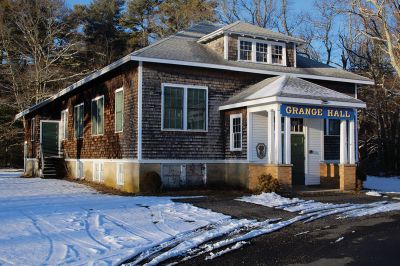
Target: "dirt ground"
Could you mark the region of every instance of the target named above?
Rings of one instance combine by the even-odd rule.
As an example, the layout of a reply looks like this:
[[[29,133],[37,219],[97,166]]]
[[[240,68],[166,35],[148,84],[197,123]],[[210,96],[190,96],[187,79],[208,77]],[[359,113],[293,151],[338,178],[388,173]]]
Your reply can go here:
[[[400,212],[391,212],[393,213],[380,214],[358,218],[336,219],[336,215],[320,219],[307,224],[299,223],[286,227],[279,231],[252,239],[247,245],[238,250],[226,254],[213,260],[205,260],[205,256],[200,256],[182,264],[185,265],[336,265],[400,265],[400,255],[399,251],[400,237]],[[233,200],[238,197],[238,193],[222,193],[200,198],[180,199],[179,201],[188,202],[200,207],[209,209],[229,215],[236,218],[244,218],[262,220],[270,218],[278,218],[287,219],[297,215],[292,213],[249,203]],[[323,202],[342,203],[346,202],[357,203],[364,203],[387,199],[366,196],[363,194],[336,194],[313,197],[301,197],[305,199],[311,199]]]

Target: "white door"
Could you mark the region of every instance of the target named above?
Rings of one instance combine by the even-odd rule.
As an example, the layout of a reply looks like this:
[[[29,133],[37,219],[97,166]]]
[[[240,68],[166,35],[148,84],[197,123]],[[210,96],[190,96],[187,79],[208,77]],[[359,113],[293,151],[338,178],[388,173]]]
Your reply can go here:
[[[306,150],[306,162],[305,185],[320,185],[320,164],[322,156],[322,145],[323,119],[305,119],[305,123],[307,132],[306,133],[307,137]]]

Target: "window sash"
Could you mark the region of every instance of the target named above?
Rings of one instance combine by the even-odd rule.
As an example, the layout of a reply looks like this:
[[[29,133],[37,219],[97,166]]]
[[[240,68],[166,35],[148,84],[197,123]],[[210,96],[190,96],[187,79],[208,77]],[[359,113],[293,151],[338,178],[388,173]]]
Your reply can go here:
[[[61,140],[63,140],[67,139],[68,135],[68,110],[63,110],[61,113],[61,119],[60,128],[61,136]]]
[[[248,41],[245,41],[241,40],[239,45],[240,47],[239,51],[240,59],[241,60],[251,61],[252,59],[252,42]]]
[[[83,132],[84,120],[83,122],[84,114],[84,105],[82,102],[82,104],[74,106],[74,130],[75,138],[82,138],[83,136]]]
[[[115,93],[115,131],[118,132],[122,132],[123,130],[123,119],[124,101],[124,92],[121,88],[121,90],[117,90]]]
[[[208,105],[207,101],[208,97],[207,88],[187,85],[188,86],[169,84],[167,85],[163,85],[162,90],[162,130],[171,130],[194,131],[206,131],[207,127]]]
[[[268,63],[268,45],[267,43],[263,43],[257,42],[256,45],[256,60],[257,62],[261,62]]]
[[[242,118],[241,114],[234,114],[230,116],[230,150],[233,151],[237,151],[242,150]]]
[[[206,121],[206,91],[203,89],[188,88],[187,91],[187,128],[193,130],[204,130]]]
[[[99,135],[103,134],[104,130],[104,98],[102,95],[101,97],[93,99],[92,102],[92,109],[91,107],[92,113],[92,135]]]
[[[279,45],[273,45],[271,51],[272,59],[272,63],[275,64],[283,64],[283,46]]]

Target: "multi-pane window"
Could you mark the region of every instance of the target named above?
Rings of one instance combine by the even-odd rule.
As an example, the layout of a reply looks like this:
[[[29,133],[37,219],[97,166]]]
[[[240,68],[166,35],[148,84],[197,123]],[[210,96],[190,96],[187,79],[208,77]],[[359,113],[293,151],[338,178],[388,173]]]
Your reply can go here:
[[[164,120],[163,129],[183,129],[183,114],[184,104],[183,106],[184,100],[184,88],[178,87],[164,87]]]
[[[93,181],[99,182],[103,182],[104,180],[104,163],[102,162],[94,162],[93,165],[94,169],[93,170]]]
[[[123,119],[124,99],[124,92],[122,88],[115,91],[115,131],[118,132],[122,132],[123,130]]]
[[[82,102],[81,104],[74,106],[74,132],[75,138],[81,138],[83,137],[84,121],[84,105]]]
[[[330,160],[335,161],[340,159],[340,120],[330,119],[325,119],[324,122],[324,160]]]
[[[268,44],[264,43],[256,43],[256,61],[259,62],[263,62],[267,63],[268,61]]]
[[[242,149],[242,115],[240,114],[232,114],[230,117],[230,150],[233,151],[238,151]]]
[[[60,131],[60,139],[63,140],[67,139],[68,135],[68,109],[61,111]]]
[[[103,134],[104,130],[104,96],[100,96],[92,100],[91,108],[92,114],[91,112],[92,131],[92,135],[99,135]]]
[[[303,119],[301,118],[291,118],[291,132],[298,133],[302,133],[303,131]]]
[[[163,115],[162,128],[165,130],[199,130],[204,131],[207,127],[207,88],[197,88],[192,86],[172,85],[167,85],[163,87]]]
[[[252,61],[252,42],[248,41],[242,41],[241,39],[240,44],[240,52],[239,50],[240,58],[239,56],[240,60]]]
[[[283,47],[279,45],[272,45],[272,63],[275,64],[283,64]]]
[[[33,118],[29,121],[31,122],[31,127],[30,125],[31,133],[30,131],[31,135],[31,141],[34,141],[35,137],[35,118]]]
[[[117,185],[123,186],[124,184],[124,164],[122,163],[118,163],[117,166],[117,182],[116,180]]]
[[[206,121],[206,90],[202,89],[198,89],[188,88],[187,91],[187,103],[188,101],[187,108],[187,128],[191,130],[204,130]]]

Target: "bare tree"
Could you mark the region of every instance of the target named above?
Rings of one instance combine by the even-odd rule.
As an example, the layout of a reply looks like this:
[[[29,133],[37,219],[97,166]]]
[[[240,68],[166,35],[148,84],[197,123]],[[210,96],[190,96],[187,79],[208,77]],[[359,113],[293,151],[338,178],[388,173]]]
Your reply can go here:
[[[360,33],[367,37],[383,44],[380,48],[390,57],[390,62],[399,76],[400,74],[400,2],[397,0],[352,0],[352,8],[350,12],[360,17],[362,21],[363,29],[361,29]]]

